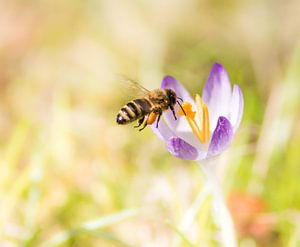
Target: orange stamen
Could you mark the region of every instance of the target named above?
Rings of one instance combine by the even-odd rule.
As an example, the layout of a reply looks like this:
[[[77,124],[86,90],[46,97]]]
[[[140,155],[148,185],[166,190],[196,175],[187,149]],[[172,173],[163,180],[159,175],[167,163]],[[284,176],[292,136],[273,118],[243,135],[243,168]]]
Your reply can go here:
[[[192,105],[188,102],[183,102],[181,105],[184,110],[184,113],[183,111],[180,106],[178,110],[178,115],[181,116],[192,116],[190,117],[194,118],[196,113],[192,111]]]
[[[204,118],[206,121],[204,125],[205,126],[206,140],[209,140],[210,138],[210,127],[209,114],[208,109],[206,105],[207,104],[204,104],[205,108],[205,118]]]
[[[202,124],[202,129],[204,137],[204,138],[206,141],[210,139],[210,133],[209,114],[208,109],[206,105],[198,94],[196,96],[196,104],[198,112],[199,120],[200,124]]]
[[[192,105],[188,102],[183,102],[182,107],[184,110],[186,114],[185,115],[181,108],[179,108],[178,113],[179,116],[185,116],[193,132],[201,144],[205,144],[210,138],[209,118],[209,114],[208,109],[205,103],[204,103],[199,95],[196,95],[196,106],[199,119],[200,127],[198,124],[196,120],[195,119],[196,114],[197,113],[192,110]]]

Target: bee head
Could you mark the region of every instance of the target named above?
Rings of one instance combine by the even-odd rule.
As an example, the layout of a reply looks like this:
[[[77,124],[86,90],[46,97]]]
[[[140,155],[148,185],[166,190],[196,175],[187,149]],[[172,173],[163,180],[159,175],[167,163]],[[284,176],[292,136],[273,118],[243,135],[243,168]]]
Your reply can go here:
[[[169,101],[169,105],[175,106],[173,105],[175,105],[177,100],[177,96],[175,92],[171,89],[166,89],[167,95]]]

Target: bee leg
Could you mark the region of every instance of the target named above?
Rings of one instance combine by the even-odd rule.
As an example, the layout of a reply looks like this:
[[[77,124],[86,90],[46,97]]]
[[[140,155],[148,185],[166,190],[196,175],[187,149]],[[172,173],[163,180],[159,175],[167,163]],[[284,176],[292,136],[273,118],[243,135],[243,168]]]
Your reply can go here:
[[[143,123],[145,119],[145,117],[143,117],[138,120],[138,125],[137,125],[133,127],[136,128],[140,127]]]
[[[139,129],[139,131],[141,131],[147,127],[147,123],[145,123],[142,128]]]
[[[153,110],[153,113],[159,117],[157,117],[156,128],[158,128],[158,124],[160,120],[160,118],[163,112],[162,111],[160,108],[157,108]]]
[[[174,110],[173,106],[170,106],[170,108],[173,114],[175,120],[177,120],[177,118],[175,114],[175,110]]]
[[[156,128],[158,128],[158,124],[160,120],[161,114],[159,114],[157,120],[156,124]]]
[[[141,122],[141,126],[143,123],[143,126],[138,130],[141,131],[146,128],[147,124],[147,122],[149,115],[146,116],[141,119],[142,124]],[[140,124],[140,121],[139,122]]]
[[[142,128],[139,129],[139,131],[141,131],[147,127],[147,121],[145,121],[142,127]]]

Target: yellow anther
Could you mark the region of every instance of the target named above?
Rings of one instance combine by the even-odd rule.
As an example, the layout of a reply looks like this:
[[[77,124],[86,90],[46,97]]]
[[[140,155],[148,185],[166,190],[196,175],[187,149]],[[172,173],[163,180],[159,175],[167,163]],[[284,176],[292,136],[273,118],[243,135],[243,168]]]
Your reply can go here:
[[[200,127],[198,124],[196,120],[195,119],[196,111],[195,113],[192,109],[192,105],[188,102],[183,102],[182,107],[184,110],[186,114],[184,114],[183,110],[179,107],[178,114],[178,115],[183,116],[185,116],[193,132],[199,141],[203,144],[207,142],[210,138],[209,117],[208,109],[205,103],[204,103],[199,95],[196,95],[196,108],[199,118]]]
[[[209,140],[210,138],[210,127],[209,114],[208,109],[206,105],[198,94],[196,96],[196,106],[198,111],[199,121],[202,126],[201,127],[202,132],[205,142]]]
[[[205,133],[206,140],[209,140],[210,138],[210,127],[209,114],[208,109],[205,103],[204,105],[204,112],[205,114],[204,121],[205,119],[204,124],[205,128],[204,131],[206,134]]]

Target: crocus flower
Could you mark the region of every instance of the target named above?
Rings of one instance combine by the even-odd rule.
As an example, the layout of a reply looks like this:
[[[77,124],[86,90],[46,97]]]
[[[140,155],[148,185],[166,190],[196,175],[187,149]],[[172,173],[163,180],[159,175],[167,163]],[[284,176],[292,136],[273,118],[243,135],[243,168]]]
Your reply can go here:
[[[194,100],[183,86],[174,78],[170,76],[165,76],[161,84],[161,88],[165,89],[169,88],[174,90],[178,97],[182,98],[184,102],[182,104],[184,111],[177,105],[175,109],[181,117],[175,120],[171,111],[164,112],[164,117],[165,121],[160,122],[158,128],[151,126],[152,129],[157,136],[166,143],[166,147],[171,154],[179,158],[186,160],[203,160],[219,154],[225,150],[230,144],[234,135],[238,128],[243,114],[243,108],[244,104],[242,91],[238,85],[235,83],[232,90],[229,79],[226,71],[221,64],[214,64],[212,68],[202,93],[202,98],[197,94]]]

